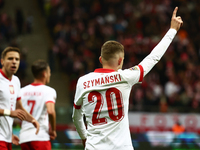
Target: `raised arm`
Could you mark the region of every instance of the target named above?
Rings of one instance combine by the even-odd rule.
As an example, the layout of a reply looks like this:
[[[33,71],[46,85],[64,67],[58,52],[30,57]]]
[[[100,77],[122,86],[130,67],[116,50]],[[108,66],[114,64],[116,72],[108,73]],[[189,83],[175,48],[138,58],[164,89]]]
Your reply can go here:
[[[178,8],[179,7],[176,7],[173,12],[171,20],[171,24],[170,28],[163,38],[162,39],[152,51],[149,55],[145,57],[139,65],[143,66],[144,74],[143,76],[145,76],[155,65],[161,58],[164,54],[171,43],[177,32],[183,24],[183,22],[180,16],[176,16]]]
[[[177,15],[178,7],[176,7],[173,12],[171,20],[171,24],[170,28],[174,29],[178,31],[183,24],[183,22],[180,16],[175,16]]]

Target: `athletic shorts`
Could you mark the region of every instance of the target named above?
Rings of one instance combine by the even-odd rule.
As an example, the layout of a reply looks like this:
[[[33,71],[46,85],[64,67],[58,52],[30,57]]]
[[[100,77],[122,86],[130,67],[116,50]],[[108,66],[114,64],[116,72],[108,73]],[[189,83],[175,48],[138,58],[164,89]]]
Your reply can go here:
[[[19,146],[21,146],[21,150],[51,150],[51,142],[49,141],[34,141],[30,142],[23,143]]]
[[[12,143],[8,143],[4,141],[0,141],[0,150],[12,150]]]

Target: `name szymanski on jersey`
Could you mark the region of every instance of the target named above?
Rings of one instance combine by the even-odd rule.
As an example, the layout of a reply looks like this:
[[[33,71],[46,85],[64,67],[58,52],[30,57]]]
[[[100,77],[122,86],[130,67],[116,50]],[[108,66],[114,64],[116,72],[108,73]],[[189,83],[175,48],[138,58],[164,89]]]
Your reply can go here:
[[[124,149],[130,147],[132,150],[132,144],[130,136],[128,117],[128,106],[129,94],[133,84],[142,81],[143,76],[143,70],[141,66],[137,67],[138,69],[133,70],[133,69],[120,70],[116,71],[109,69],[97,69],[93,72],[80,78],[77,85],[77,90],[75,100],[75,106],[76,108],[82,105],[83,110],[86,117],[87,127],[87,147],[85,148],[91,149],[95,145],[96,149],[98,144],[99,149],[104,148],[112,149],[122,145]],[[102,132],[102,128],[104,129]]]
[[[123,70],[120,69],[116,71],[111,69],[97,69],[93,72],[80,77],[77,84],[74,102],[74,106],[73,113],[72,117],[78,133],[82,139],[86,139],[86,145],[85,150],[127,150],[133,150],[133,148],[129,129],[128,112],[130,91],[131,91],[133,85],[143,80],[143,78],[153,67],[161,58],[165,52],[172,41],[177,32],[175,29],[169,29],[168,31],[162,39],[149,55],[144,58],[139,64],[139,65]],[[87,130],[82,118],[84,113],[86,118]]]

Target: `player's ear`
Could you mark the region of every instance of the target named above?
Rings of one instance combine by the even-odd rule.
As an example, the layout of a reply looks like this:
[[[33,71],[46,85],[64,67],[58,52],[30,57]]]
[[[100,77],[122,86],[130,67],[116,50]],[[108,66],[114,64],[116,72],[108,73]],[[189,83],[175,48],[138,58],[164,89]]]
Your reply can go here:
[[[100,55],[99,60],[102,65],[102,57]]]
[[[122,65],[121,64],[123,60],[123,58],[121,56],[118,60],[118,65]]]
[[[43,77],[46,77],[47,76],[47,72],[45,71],[42,72]]]
[[[1,64],[3,67],[4,62],[2,58],[1,60]]]

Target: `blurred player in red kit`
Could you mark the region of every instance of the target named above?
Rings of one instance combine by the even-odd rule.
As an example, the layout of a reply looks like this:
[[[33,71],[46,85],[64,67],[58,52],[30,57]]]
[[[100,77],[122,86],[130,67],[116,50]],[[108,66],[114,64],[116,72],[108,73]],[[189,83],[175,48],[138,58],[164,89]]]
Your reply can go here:
[[[101,64],[102,64],[103,68],[97,69],[93,72],[80,77],[77,84],[74,102],[74,106],[73,113],[72,117],[77,130],[82,140],[85,150],[133,150],[133,148],[129,128],[128,113],[129,97],[132,86],[137,83],[142,81],[144,77],[153,67],[161,58],[169,46],[183,22],[180,16],[177,17],[176,14],[178,9],[177,6],[174,10],[171,20],[171,25],[169,30],[158,44],[147,57],[142,60],[139,64],[131,68],[123,70],[122,69],[124,57],[124,47],[119,42],[113,41],[108,41],[104,43],[101,49],[101,55],[99,59]],[[87,129],[85,127],[83,119],[84,114],[86,119]]]
[[[56,116],[55,107],[56,93],[55,89],[52,88],[46,85],[46,84],[50,82],[50,75],[51,77],[50,69],[49,65],[43,60],[38,60],[33,63],[31,67],[33,76],[34,76],[34,81],[33,83],[22,88],[20,93],[22,101],[22,104],[26,110],[32,114],[39,123],[40,125],[40,131],[37,136],[34,134],[35,130],[31,124],[25,121],[22,122],[22,124],[19,137],[22,150],[51,150],[51,146],[50,139],[53,140],[57,137],[56,130]],[[50,124],[50,132],[49,129],[49,122]]]
[[[15,118],[19,118],[20,120],[24,120],[30,122],[32,126],[33,126],[35,130],[34,134],[39,132],[39,124],[23,107],[21,102],[20,91],[21,84],[17,76],[13,75],[17,72],[20,62],[20,51],[18,48],[12,47],[8,47],[3,50],[3,51],[1,55],[1,59],[2,69],[0,69],[0,150],[10,150],[12,149],[12,145],[11,143],[18,145],[19,140],[18,137],[12,134],[12,127],[14,119]]]

